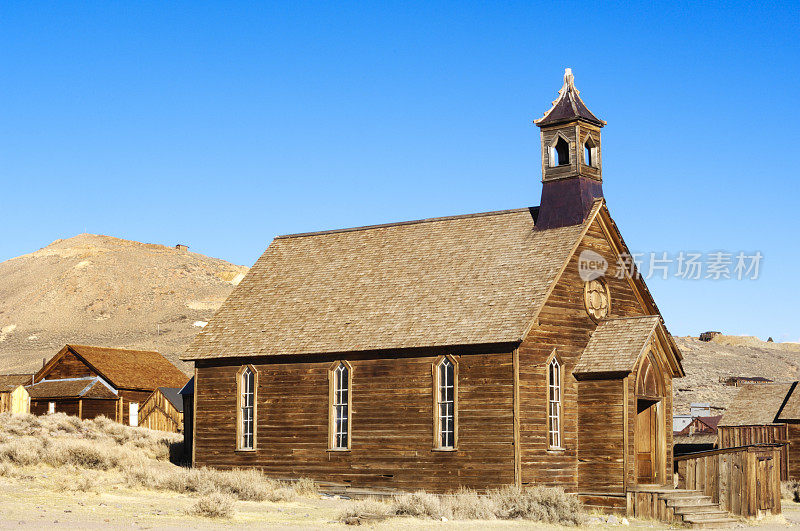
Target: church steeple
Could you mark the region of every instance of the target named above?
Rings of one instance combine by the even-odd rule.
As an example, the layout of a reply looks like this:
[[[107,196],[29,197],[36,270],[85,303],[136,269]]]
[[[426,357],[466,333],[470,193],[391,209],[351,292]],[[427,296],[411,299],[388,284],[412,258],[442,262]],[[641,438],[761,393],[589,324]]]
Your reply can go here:
[[[581,223],[589,212],[595,199],[602,197],[602,163],[600,130],[607,123],[595,116],[583,102],[575,85],[571,69],[567,68],[564,75],[564,82],[558,97],[543,117],[533,122],[541,129],[542,167],[542,196],[537,224],[538,229],[554,228]]]

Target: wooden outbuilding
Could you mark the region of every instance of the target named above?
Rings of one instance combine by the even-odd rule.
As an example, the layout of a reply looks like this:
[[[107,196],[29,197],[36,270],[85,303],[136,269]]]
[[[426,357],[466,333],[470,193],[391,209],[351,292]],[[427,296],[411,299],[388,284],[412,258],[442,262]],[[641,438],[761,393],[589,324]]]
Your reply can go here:
[[[719,448],[726,448],[765,443],[789,443],[781,449],[781,479],[800,479],[800,392],[796,390],[797,382],[792,383],[743,385],[721,419],[718,428]]]
[[[80,345],[66,345],[34,375],[34,381],[38,383],[47,380],[67,380],[79,378],[100,378],[107,387],[113,390],[118,397],[117,410],[112,418],[127,425],[138,426],[140,405],[159,387],[181,388],[189,378],[158,352]]]
[[[179,388],[159,387],[145,400],[140,409],[139,416],[139,425],[151,429],[176,433],[182,431],[184,422],[183,415],[184,407]]]
[[[30,412],[30,397],[24,386],[32,382],[32,374],[10,374],[8,375],[0,375],[0,413],[7,412],[14,414],[22,414]]]
[[[480,490],[509,484],[561,486],[588,504],[625,511],[628,491],[642,484],[672,485],[672,378],[684,376],[680,354],[644,281],[624,258],[630,255],[602,196],[601,128],[606,124],[585,107],[568,71],[558,99],[537,125],[541,131],[543,184],[541,206],[535,207],[277,237],[190,346],[183,359],[194,361],[194,466],[257,468],[278,477],[305,477],[347,485],[444,492],[466,487]]]
[[[118,414],[120,398],[115,390],[97,376],[54,380],[43,380],[26,388],[31,398],[30,413],[37,415],[43,415],[59,412],[85,419],[91,419],[102,416],[118,421]]]

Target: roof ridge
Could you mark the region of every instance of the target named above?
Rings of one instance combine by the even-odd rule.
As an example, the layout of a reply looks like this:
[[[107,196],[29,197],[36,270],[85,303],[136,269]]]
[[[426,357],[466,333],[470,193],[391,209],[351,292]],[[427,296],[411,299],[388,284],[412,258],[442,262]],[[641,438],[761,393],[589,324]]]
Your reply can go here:
[[[29,386],[33,386],[38,385],[42,383],[59,382],[70,381],[74,381],[93,380],[99,378],[96,376],[88,376],[86,377],[60,378],[56,379],[43,379]]]
[[[528,211],[539,207],[537,206],[519,208],[457,215],[437,217],[414,220],[395,222],[329,230],[300,233],[288,234],[276,236],[275,239],[285,239],[339,233],[352,232],[382,228],[436,222],[500,215]]]
[[[67,346],[73,348],[80,348],[82,347],[95,349],[114,350],[134,352],[141,352],[156,353],[161,354],[158,350],[146,350],[129,348],[121,347],[107,347],[94,345],[76,344],[69,343]]]

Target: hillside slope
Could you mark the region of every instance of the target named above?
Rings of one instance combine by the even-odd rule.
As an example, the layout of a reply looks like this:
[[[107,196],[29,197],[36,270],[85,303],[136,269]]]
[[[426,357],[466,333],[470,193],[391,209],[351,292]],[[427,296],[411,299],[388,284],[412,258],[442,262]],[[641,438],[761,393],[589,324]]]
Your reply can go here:
[[[755,337],[737,336],[718,336],[709,342],[703,342],[696,338],[688,337],[675,338],[684,358],[682,363],[687,376],[674,381],[675,413],[688,413],[690,402],[710,402],[714,408],[726,408],[737,392],[738,388],[721,384],[720,379],[732,376],[759,376],[771,379],[777,382],[786,382],[800,379],[800,343],[774,343],[762,341]],[[712,414],[721,414],[720,410]]]
[[[42,358],[51,358],[65,343],[73,343],[158,350],[187,373],[191,366],[178,361],[177,357],[239,282],[248,269],[221,260],[160,245],[140,243],[101,235],[82,234],[65,240],[58,240],[35,252],[0,263],[0,373],[31,371],[41,368]]]

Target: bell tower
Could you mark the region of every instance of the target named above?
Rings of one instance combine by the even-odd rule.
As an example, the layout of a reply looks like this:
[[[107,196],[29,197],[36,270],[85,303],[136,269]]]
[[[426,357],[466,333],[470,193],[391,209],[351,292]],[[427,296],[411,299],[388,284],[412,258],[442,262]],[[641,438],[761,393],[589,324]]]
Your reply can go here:
[[[595,116],[582,101],[575,86],[571,68],[566,68],[564,76],[564,82],[557,99],[543,117],[533,122],[540,128],[542,161],[542,195],[536,227],[540,229],[554,228],[582,223],[588,214],[595,199],[603,197],[602,182],[601,129],[606,123]]]

